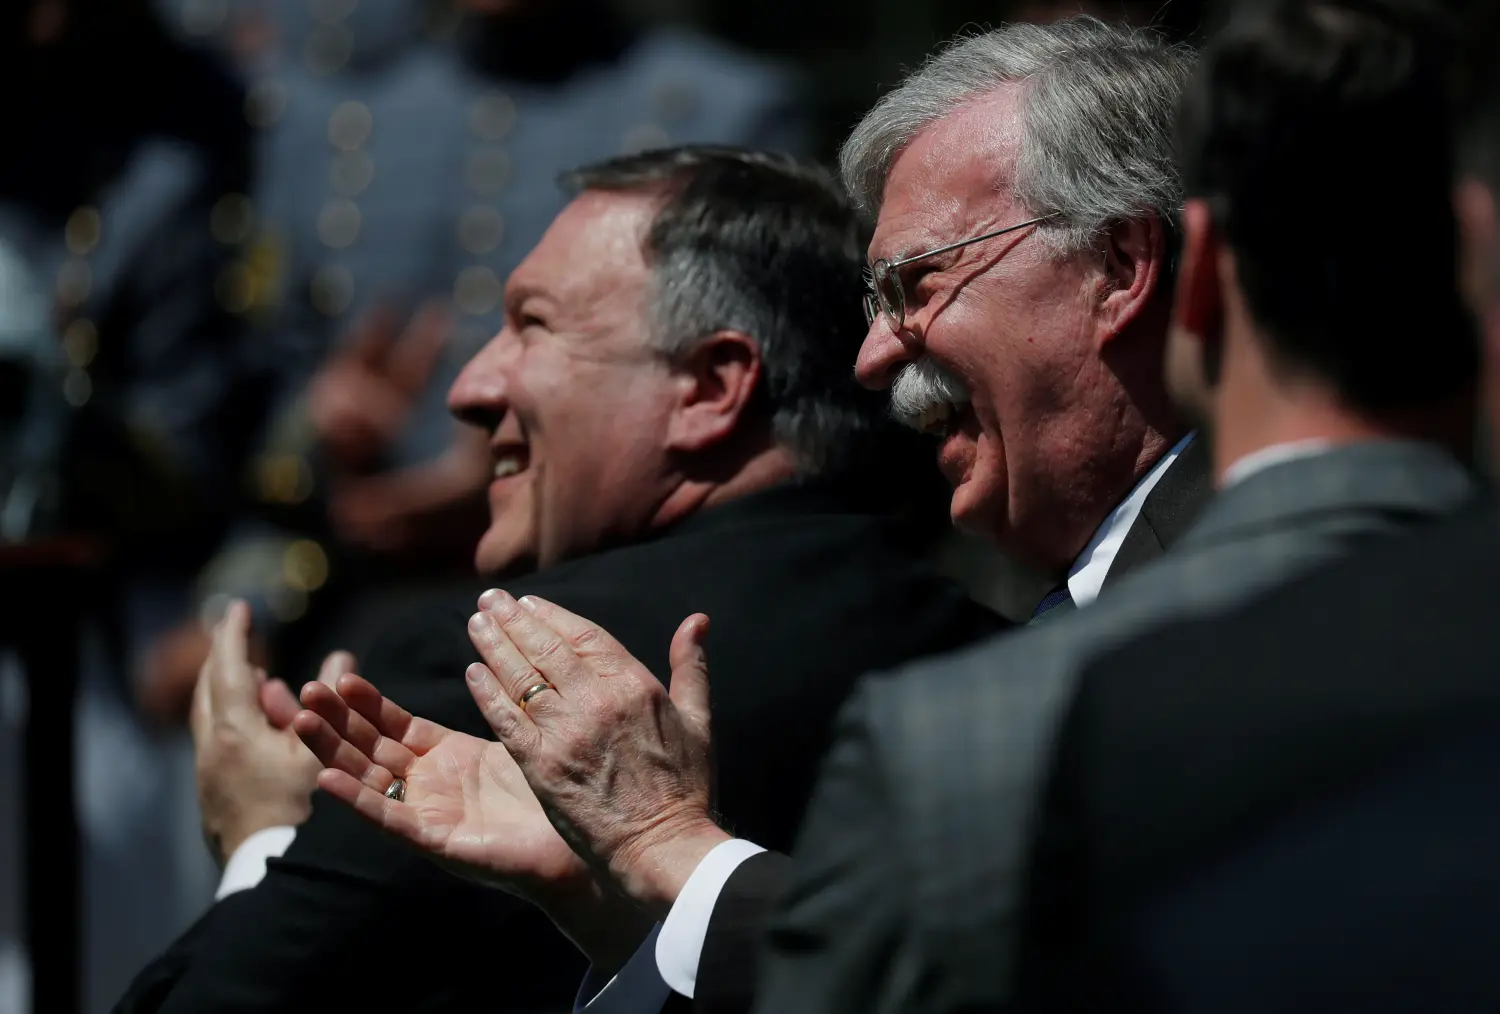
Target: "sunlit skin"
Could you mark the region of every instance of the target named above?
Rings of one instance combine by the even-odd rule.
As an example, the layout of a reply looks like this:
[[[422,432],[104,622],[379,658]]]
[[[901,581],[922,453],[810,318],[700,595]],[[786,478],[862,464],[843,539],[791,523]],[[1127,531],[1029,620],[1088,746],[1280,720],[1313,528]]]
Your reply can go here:
[[[903,268],[908,308],[900,336],[881,318],[874,322],[859,354],[856,374],[867,387],[887,387],[902,367],[925,354],[962,378],[973,400],[942,439],[938,464],[954,489],[950,512],[957,525],[991,538],[1016,556],[1046,571],[1064,570],[1113,506],[1183,430],[1162,391],[1161,355],[1166,309],[1156,296],[1163,265],[1160,229],[1136,222],[1118,228],[1098,254],[1061,258],[1029,227]],[[1009,197],[1019,142],[1016,120],[1017,91],[1012,86],[974,102],[919,134],[899,155],[888,178],[869,259],[902,257],[1010,225],[1036,215]]]
[[[498,473],[487,491],[492,522],[477,546],[474,563],[481,573],[499,575],[547,565],[612,544],[629,541],[714,503],[787,478],[796,470],[790,456],[773,445],[768,428],[745,416],[761,372],[758,346],[744,335],[724,331],[700,343],[689,360],[671,365],[648,345],[651,276],[641,245],[660,202],[650,194],[585,191],[566,208],[507,281],[504,327],[464,369],[450,391],[449,406],[457,416],[486,429]]]

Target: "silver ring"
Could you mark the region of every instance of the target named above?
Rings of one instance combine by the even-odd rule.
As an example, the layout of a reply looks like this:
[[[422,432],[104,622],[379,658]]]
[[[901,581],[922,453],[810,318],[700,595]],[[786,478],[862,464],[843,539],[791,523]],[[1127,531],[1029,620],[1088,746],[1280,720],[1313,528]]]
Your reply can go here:
[[[387,788],[384,793],[386,797],[399,802],[404,800],[406,785],[405,779],[400,778],[395,778]]]
[[[531,699],[543,692],[547,690],[556,690],[555,686],[548,681],[542,680],[526,689],[521,696],[519,702],[520,706],[524,709]]]

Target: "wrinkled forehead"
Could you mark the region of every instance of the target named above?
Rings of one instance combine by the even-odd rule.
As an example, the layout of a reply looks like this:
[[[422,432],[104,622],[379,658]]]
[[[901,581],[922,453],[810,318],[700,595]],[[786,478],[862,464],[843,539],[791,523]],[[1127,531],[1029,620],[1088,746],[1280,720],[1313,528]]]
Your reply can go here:
[[[879,258],[894,259],[919,253],[1010,221],[1014,203],[1011,194],[1020,142],[1019,86],[1009,85],[969,102],[922,130],[895,157],[882,194],[882,202],[869,251],[871,261]]]

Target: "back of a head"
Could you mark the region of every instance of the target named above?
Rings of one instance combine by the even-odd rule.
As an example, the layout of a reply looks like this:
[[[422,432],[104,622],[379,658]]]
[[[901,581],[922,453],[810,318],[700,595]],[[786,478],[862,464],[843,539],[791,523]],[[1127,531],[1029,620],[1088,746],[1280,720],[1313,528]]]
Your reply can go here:
[[[569,173],[563,183],[572,189],[661,191],[665,197],[645,240],[645,257],[653,272],[652,323],[655,342],[667,356],[679,355],[715,331],[734,330],[754,338],[762,355],[761,409],[769,415],[775,440],[795,457],[804,475],[830,477],[898,494],[898,502],[910,507],[912,488],[927,486],[940,492],[931,447],[890,418],[885,395],[860,388],[852,370],[866,331],[861,309],[866,232],[839,182],[821,168],[789,156],[723,147],[688,146],[617,158]]]
[[[886,180],[897,155],[924,129],[968,103],[1010,83],[1024,82],[1015,195],[1032,214],[1055,214],[1042,233],[1062,253],[1091,248],[1101,233],[1116,222],[1152,212],[1171,228],[1180,217],[1181,185],[1173,156],[1172,125],[1179,95],[1195,59],[1190,48],[1170,44],[1154,31],[1110,25],[1091,17],[1076,17],[1050,24],[1015,24],[958,40],[934,56],[886,96],[856,126],[840,152],[844,183],[864,212],[878,213]]]
[[[1461,90],[1457,145],[1459,171],[1480,181],[1495,193],[1500,194],[1500,62],[1494,59],[1496,49],[1500,47],[1500,11],[1494,18],[1477,26],[1478,35],[1486,43],[1484,55],[1476,50],[1465,55],[1463,79],[1458,86]]]
[[[1376,0],[1268,0],[1237,8],[1204,52],[1198,78],[1185,97],[1179,128],[1179,150],[1187,194],[1206,199],[1235,256],[1238,279],[1250,312],[1282,366],[1331,384],[1351,405],[1374,412],[1432,404],[1468,389],[1477,374],[1478,346],[1458,291],[1456,227],[1452,207],[1451,122],[1438,25],[1417,8]]]
[[[1455,67],[1457,78],[1454,87],[1459,111],[1457,129],[1457,170],[1461,177],[1478,183],[1489,192],[1491,201],[1500,207],[1500,61],[1496,61],[1495,54],[1500,48],[1500,4],[1464,20],[1472,35]],[[1487,251],[1479,255],[1490,261],[1482,279],[1485,291],[1475,294],[1482,303],[1500,303],[1500,252]]]

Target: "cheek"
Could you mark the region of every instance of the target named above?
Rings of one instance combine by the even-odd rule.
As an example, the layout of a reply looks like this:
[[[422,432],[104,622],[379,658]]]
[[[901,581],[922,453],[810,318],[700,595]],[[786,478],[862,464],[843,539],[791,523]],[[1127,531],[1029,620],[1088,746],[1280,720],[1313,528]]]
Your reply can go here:
[[[492,495],[490,503],[491,521],[477,546],[475,558],[476,568],[486,574],[533,569],[537,557],[539,537],[537,529],[535,492],[537,484],[535,480],[521,484],[513,483],[503,496]]]
[[[544,563],[592,549],[601,538],[632,532],[653,502],[653,492],[664,467],[664,422],[658,398],[653,399],[651,390],[623,372],[598,376],[578,370],[578,383],[558,392],[539,413],[542,418],[534,447],[540,448],[542,464],[534,483],[538,539]]]
[[[934,321],[934,332],[950,347],[953,360],[978,393],[983,392],[1007,415],[1005,406],[1024,411],[1034,410],[1041,403],[1058,399],[1043,392],[1066,387],[1061,382],[1081,367],[1080,355],[1089,345],[1089,313],[1079,280],[1065,270],[1048,265],[1028,265],[1022,270],[975,279],[945,314]]]
[[[1004,433],[1013,442],[1019,434],[1032,431],[1040,420],[1056,409],[1077,373],[1079,365],[1068,356],[1060,356],[1056,335],[1042,334],[1024,314],[996,317],[989,315],[958,321],[949,336],[951,348],[937,352],[957,370],[971,392],[975,414],[986,431]]]

